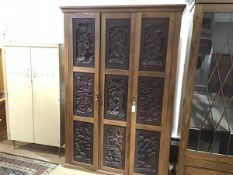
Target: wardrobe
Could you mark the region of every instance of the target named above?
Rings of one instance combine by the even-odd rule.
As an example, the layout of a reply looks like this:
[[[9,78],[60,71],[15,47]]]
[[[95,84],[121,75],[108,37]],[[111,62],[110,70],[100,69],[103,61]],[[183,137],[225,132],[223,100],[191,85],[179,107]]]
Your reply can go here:
[[[214,0],[189,0],[189,8],[187,12],[190,17],[191,24],[190,28],[189,39],[187,54],[187,68],[184,95],[182,116],[183,116],[179,157],[178,175],[195,175],[199,174],[212,175],[233,175],[233,84],[233,59],[232,55],[233,37],[233,2],[229,0],[224,0],[220,1]]]
[[[17,141],[40,144],[58,147],[60,148],[64,143],[64,123],[63,118],[64,114],[63,110],[64,98],[63,87],[64,82],[62,76],[62,45],[36,44],[10,44],[4,46],[4,59],[5,81],[6,110],[7,118],[7,132],[9,140]]]
[[[60,7],[64,13],[65,39],[65,51],[66,105],[66,163],[70,166],[107,172],[111,174],[141,174],[166,175],[168,171],[168,163],[173,107],[174,93],[181,18],[184,5],[162,5],[160,6],[120,6],[90,7],[84,6],[80,7],[70,6]]]

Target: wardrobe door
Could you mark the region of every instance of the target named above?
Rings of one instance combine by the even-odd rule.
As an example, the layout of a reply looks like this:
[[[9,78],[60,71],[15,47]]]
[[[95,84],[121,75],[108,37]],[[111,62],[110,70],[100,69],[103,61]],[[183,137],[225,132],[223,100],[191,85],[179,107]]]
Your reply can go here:
[[[67,75],[68,79],[67,81],[69,87],[67,92],[67,108],[66,129],[68,134],[66,136],[66,144],[68,145],[66,150],[67,158],[67,162],[80,166],[93,169],[97,169],[98,163],[98,121],[99,75],[99,41],[100,43],[99,34],[100,29],[99,13],[87,13],[89,14],[82,13],[78,14],[70,14],[67,16],[69,20],[68,31],[67,33],[72,36],[68,36],[69,40],[65,40],[69,46],[67,63],[68,65]]]
[[[130,153],[130,174],[136,174],[161,175],[163,171],[163,168],[168,169],[167,167],[163,167],[164,162],[168,160],[168,153],[167,145],[169,145],[168,138],[166,137],[168,120],[167,115],[167,110],[168,100],[171,63],[171,45],[173,40],[174,24],[174,15],[171,13],[137,13],[136,22],[136,37],[134,73],[133,86],[133,96],[132,109]]]
[[[33,85],[33,107],[34,119],[35,143],[54,146],[60,147],[60,99],[59,101],[60,95],[59,70],[59,52],[57,46],[53,46],[49,47],[32,47],[31,50],[32,79]]]
[[[105,171],[123,174],[127,173],[128,161],[129,132],[130,110],[132,82],[132,65],[134,41],[134,15],[130,13],[103,13],[101,20],[102,21],[101,28],[101,79],[101,96],[100,119],[100,169]]]
[[[8,122],[7,122],[9,134],[8,135],[9,139],[14,140],[26,142],[34,142],[33,116],[32,103],[32,94],[31,75],[30,52],[30,48],[26,47],[16,47],[5,47],[5,68],[6,76],[7,98],[6,104],[7,106],[7,114]]]

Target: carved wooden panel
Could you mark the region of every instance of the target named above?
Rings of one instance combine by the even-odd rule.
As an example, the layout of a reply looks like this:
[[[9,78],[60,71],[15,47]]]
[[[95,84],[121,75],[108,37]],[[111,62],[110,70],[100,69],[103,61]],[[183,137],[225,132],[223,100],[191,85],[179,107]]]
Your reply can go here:
[[[93,117],[93,108],[94,110],[93,103],[94,85],[94,74],[90,73],[83,73],[75,72],[73,75],[73,111],[74,115],[76,115],[86,117]]]
[[[139,78],[138,91],[137,114],[137,123],[155,125],[159,126],[160,124],[161,126],[161,115],[162,111],[163,97],[164,81],[162,78],[152,77],[146,77],[140,76]]]
[[[73,21],[73,62],[74,66],[87,67],[94,67],[95,49],[95,19],[91,18],[74,18]]]
[[[128,90],[128,78],[127,76],[119,75],[106,75],[105,86],[105,117],[106,119],[123,120],[127,120],[127,110]]]
[[[142,19],[141,38],[140,61],[140,70],[149,71],[165,71],[166,58],[167,52],[168,37],[169,19],[165,18],[164,19],[156,18],[144,18]]]
[[[126,131],[124,127],[121,127],[109,125],[105,125],[104,128],[104,165],[110,167],[120,169],[124,169],[125,163],[125,137]]]
[[[91,164],[93,164],[93,124],[84,122],[74,121],[73,128],[73,157],[74,161],[86,163]]]
[[[106,68],[121,69],[128,69],[129,67],[130,44],[130,28],[131,23],[130,19],[107,19],[106,22]]]
[[[140,130],[136,130],[136,140],[135,159],[135,172],[150,175],[157,175],[158,173],[159,154],[160,148],[160,134],[159,132],[151,131]]]

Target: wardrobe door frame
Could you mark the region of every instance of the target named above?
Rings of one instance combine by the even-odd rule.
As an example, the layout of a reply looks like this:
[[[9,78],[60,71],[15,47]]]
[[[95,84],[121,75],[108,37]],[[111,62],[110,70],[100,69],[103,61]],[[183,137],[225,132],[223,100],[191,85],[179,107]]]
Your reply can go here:
[[[104,171],[122,174],[126,174],[128,173],[129,153],[129,147],[130,147],[129,143],[130,127],[131,114],[132,92],[131,94],[133,75],[133,66],[134,54],[135,22],[135,13],[128,12],[118,13],[111,12],[107,13],[101,13],[101,64],[100,87],[101,91],[100,114],[100,134],[99,161],[99,169]],[[128,70],[105,68],[106,52],[106,19],[109,19],[131,19],[130,33],[129,62],[129,68]],[[127,115],[127,120],[125,121],[106,119],[104,119],[105,111],[105,75],[127,75],[128,77],[128,86]],[[103,155],[104,157],[104,125],[110,125],[123,127],[126,129],[125,132],[125,162],[124,160],[125,169],[123,170],[104,166],[103,159],[104,161]]]
[[[173,110],[176,72],[176,68],[178,52],[179,33],[180,31],[181,17],[182,13],[168,12],[137,12],[136,17],[135,49],[135,53],[134,68],[133,87],[132,97],[135,97],[137,104],[138,96],[138,76],[157,77],[164,78],[164,91],[162,107],[161,118],[161,126],[156,126],[145,124],[136,124],[137,110],[131,114],[131,120],[130,143],[129,174],[134,174],[139,175],[141,174],[134,171],[135,165],[135,160],[136,130],[141,129],[147,131],[156,131],[161,133],[160,138],[160,143],[158,171],[158,175],[167,175],[168,171],[168,167],[170,144],[171,130]],[[154,71],[139,71],[140,56],[141,34],[142,17],[149,18],[169,18],[169,26],[168,35],[167,52],[165,70],[164,72]]]
[[[65,73],[66,95],[66,118],[65,122],[66,128],[66,132],[65,136],[66,142],[66,164],[70,164],[85,168],[94,170],[98,170],[98,146],[99,140],[98,132],[99,123],[98,125],[99,119],[98,120],[99,112],[99,103],[98,99],[95,99],[96,95],[98,96],[99,92],[99,61],[100,39],[100,13],[65,13],[65,47],[64,51],[65,59]],[[75,18],[95,18],[95,55],[94,66],[93,68],[87,67],[77,67],[73,66],[73,50],[74,52],[73,43],[73,24],[72,20]],[[93,111],[93,118],[88,117],[84,117],[78,116],[73,115],[73,72],[88,73],[94,73],[94,90],[93,95],[94,93],[93,102],[94,106]],[[74,161],[73,156],[73,121],[78,121],[83,122],[92,123],[94,128],[93,129],[93,165],[90,164],[79,162]]]
[[[178,175],[184,175],[188,170],[189,167],[192,172],[204,170],[214,171],[215,172],[226,173],[230,172],[233,173],[233,157],[231,156],[223,155],[212,153],[197,151],[189,149],[188,148],[189,127],[190,127],[192,99],[193,95],[193,87],[195,80],[195,76],[199,50],[201,33],[201,28],[202,24],[203,14],[207,12],[224,13],[233,13],[233,4],[213,4],[195,4],[194,6],[193,29],[191,39],[191,45],[188,51],[189,55],[188,68],[187,75],[189,75],[185,83],[184,97],[183,104],[182,118],[181,138],[179,154]]]

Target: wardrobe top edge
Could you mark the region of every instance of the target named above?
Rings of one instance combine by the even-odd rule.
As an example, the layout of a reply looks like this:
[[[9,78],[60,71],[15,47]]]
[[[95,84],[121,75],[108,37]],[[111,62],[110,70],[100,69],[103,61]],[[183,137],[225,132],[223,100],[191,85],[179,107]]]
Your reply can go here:
[[[135,11],[149,11],[147,10],[154,11],[167,11],[168,9],[171,11],[183,11],[186,6],[186,4],[157,4],[155,5],[117,5],[99,6],[60,6],[60,9],[64,12],[71,12],[88,11],[93,12],[93,10],[99,12],[104,12],[110,10],[122,12],[121,11],[129,12]]]
[[[187,0],[185,1],[189,4],[233,4],[233,1],[231,0]]]
[[[50,43],[4,43],[6,44],[2,45],[2,48],[13,47],[33,47],[31,48],[35,47],[44,48],[42,47],[49,48],[59,48],[57,47],[64,45],[60,43],[56,44],[54,43],[48,44]]]

